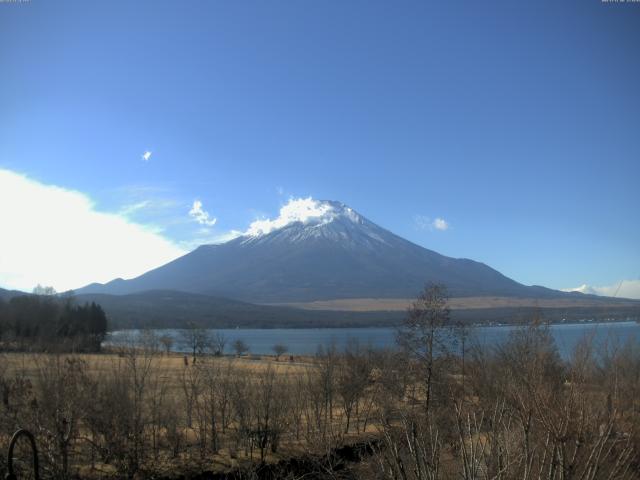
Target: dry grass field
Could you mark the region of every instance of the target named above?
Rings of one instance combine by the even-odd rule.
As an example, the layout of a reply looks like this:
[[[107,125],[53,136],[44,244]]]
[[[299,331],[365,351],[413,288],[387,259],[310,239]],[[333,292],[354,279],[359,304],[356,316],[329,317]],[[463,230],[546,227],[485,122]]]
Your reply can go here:
[[[278,375],[302,375],[312,364],[312,359],[308,357],[296,357],[296,362],[289,362],[288,357],[279,361],[273,356],[216,357],[208,356],[206,360],[208,367],[230,366],[240,374],[245,373],[249,375],[265,372],[268,368],[272,370]],[[20,374],[32,380],[36,379],[42,366],[50,359],[59,354],[21,352],[0,354],[5,375],[11,375]],[[126,361],[125,357],[114,351],[95,354],[74,354],[62,355],[62,358],[70,358],[79,359],[86,363],[88,375],[98,375],[105,374]],[[158,354],[153,356],[154,368],[163,372],[163,376],[168,379],[170,388],[178,388],[179,380],[185,368],[185,355],[176,353]],[[193,365],[191,356],[186,356],[187,366]],[[205,361],[200,358],[200,362]]]
[[[286,355],[279,360],[272,356],[197,356],[194,364],[192,356],[139,349],[125,349],[97,354],[0,353],[0,393],[5,392],[6,404],[0,406],[0,449],[3,453],[9,437],[18,427],[25,427],[36,434],[47,476],[55,478],[71,471],[90,478],[123,477],[135,470],[170,476],[187,471],[227,471],[263,462],[272,463],[303,455],[321,455],[335,446],[362,441],[376,426],[353,414],[350,429],[345,429],[345,412],[337,394],[330,400],[319,388],[322,366],[313,357],[296,357],[292,363]],[[34,413],[32,405],[37,405],[43,411]]]
[[[616,300],[605,298],[600,299],[596,297],[549,299],[502,297],[458,297],[449,299],[448,305],[452,310],[467,309],[484,309],[530,307],[541,308],[591,308],[596,307],[600,308],[617,307],[638,307],[638,301],[620,299]],[[276,305],[287,306],[310,310],[351,311],[365,312],[382,311],[406,311],[415,299],[403,298],[350,298],[309,302],[283,303]]]

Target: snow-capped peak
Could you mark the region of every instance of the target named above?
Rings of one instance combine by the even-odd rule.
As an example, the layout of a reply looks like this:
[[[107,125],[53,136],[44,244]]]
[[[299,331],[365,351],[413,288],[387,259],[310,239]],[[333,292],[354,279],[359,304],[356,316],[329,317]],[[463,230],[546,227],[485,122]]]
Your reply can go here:
[[[268,234],[275,230],[280,229],[294,223],[300,223],[304,225],[321,225],[329,223],[339,218],[345,218],[355,223],[362,223],[362,218],[355,211],[340,202],[330,201],[320,201],[309,197],[296,199],[292,198],[280,209],[279,216],[274,219],[261,219],[253,221],[245,233],[245,236],[256,237]]]

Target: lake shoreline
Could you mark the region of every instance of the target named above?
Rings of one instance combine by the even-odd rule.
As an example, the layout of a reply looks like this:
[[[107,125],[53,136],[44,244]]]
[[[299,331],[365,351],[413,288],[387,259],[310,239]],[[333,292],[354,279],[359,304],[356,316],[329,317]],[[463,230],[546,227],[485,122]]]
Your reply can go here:
[[[232,351],[231,345],[234,341],[241,340],[247,345],[249,353],[259,355],[272,354],[275,344],[284,345],[287,349],[285,355],[314,355],[320,346],[324,348],[335,346],[338,350],[343,350],[350,344],[356,344],[364,348],[370,347],[378,349],[395,348],[397,327],[362,327],[338,328],[279,328],[269,329],[245,328],[223,329],[208,329],[211,335],[220,334],[227,340],[225,354]],[[549,323],[549,329],[563,358],[569,356],[580,340],[587,334],[594,335],[597,342],[603,343],[614,338],[621,343],[634,338],[640,340],[640,324],[634,321],[609,322]],[[143,332],[152,332],[156,341],[162,336],[172,338],[172,351],[187,353],[191,350],[184,342],[184,329],[155,329],[151,330],[119,330],[111,332],[103,344],[106,348],[143,341]],[[469,344],[476,342],[482,345],[497,345],[507,340],[511,332],[527,326],[526,324],[510,325],[487,325],[468,327]]]
[[[229,327],[213,327],[205,326],[204,328],[208,330],[281,330],[285,329],[296,330],[302,330],[313,329],[317,330],[334,329],[357,329],[362,330],[380,328],[396,328],[401,327],[402,322],[385,324],[354,326],[355,325],[333,326],[298,326],[298,324],[286,327],[275,326],[271,327],[255,327],[239,326],[231,328]],[[567,322],[557,321],[543,322],[544,325],[554,326],[561,325],[584,325],[630,323],[640,323],[640,319],[627,318],[623,319],[572,321]],[[499,323],[483,323],[465,324],[464,328],[505,327],[512,327],[527,326],[531,323],[516,322],[506,323],[501,322]],[[123,327],[107,331],[108,334],[116,332],[150,330],[188,330],[188,327],[181,328],[177,327],[151,327],[147,328],[127,327]],[[451,327],[456,328],[457,326]]]

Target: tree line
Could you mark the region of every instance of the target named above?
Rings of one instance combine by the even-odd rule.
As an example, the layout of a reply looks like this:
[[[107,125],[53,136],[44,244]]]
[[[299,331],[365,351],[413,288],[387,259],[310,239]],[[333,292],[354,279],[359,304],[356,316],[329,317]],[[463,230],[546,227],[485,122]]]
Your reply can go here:
[[[37,287],[32,295],[16,296],[7,301],[0,300],[0,348],[7,350],[38,350],[55,348],[79,351],[99,351],[107,331],[107,317],[102,307],[94,302],[78,305],[71,296],[59,296],[49,290]]]

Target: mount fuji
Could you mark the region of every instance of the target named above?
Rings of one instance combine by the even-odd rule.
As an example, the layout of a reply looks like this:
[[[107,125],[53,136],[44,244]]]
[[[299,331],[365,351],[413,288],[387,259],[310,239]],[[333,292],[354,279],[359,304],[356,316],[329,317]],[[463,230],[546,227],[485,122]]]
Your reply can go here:
[[[535,286],[525,286],[503,275],[485,264],[468,259],[447,257],[410,242],[375,224],[348,206],[340,202],[305,199],[284,207],[276,220],[255,221],[244,234],[223,244],[203,245],[176,260],[129,280],[117,279],[105,284],[92,284],[78,290],[79,294],[96,293],[121,295],[153,290],[171,290],[223,297],[255,303],[287,303],[364,298],[392,299],[414,297],[428,281],[446,284],[451,297],[492,297],[564,298],[575,295]]]

